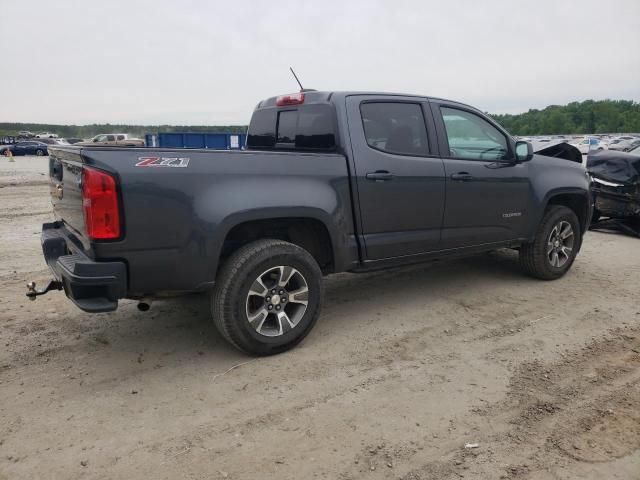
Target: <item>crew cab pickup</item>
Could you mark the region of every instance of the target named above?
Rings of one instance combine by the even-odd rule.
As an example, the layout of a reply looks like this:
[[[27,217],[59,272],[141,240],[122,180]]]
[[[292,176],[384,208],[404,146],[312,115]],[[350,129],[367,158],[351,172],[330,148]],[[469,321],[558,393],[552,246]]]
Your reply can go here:
[[[50,146],[51,199],[56,220],[43,225],[42,240],[43,254],[55,277],[46,289],[39,291],[31,284],[27,295],[33,298],[50,289],[63,289],[70,300],[88,313],[116,310],[120,298],[136,299],[145,311],[153,298],[198,291],[210,292],[213,320],[224,337],[242,351],[257,355],[276,354],[294,346],[307,335],[318,318],[323,297],[322,276],[338,272],[358,272],[438,258],[505,248],[517,249],[524,272],[548,281],[565,275],[574,261],[591,216],[589,179],[581,163],[534,154],[530,143],[516,140],[483,112],[458,102],[422,96],[372,93],[306,91],[267,99],[258,104],[251,119],[245,151]]]
[[[112,134],[101,134],[94,136],[89,142],[78,142],[74,145],[83,146],[116,146],[139,147],[144,147],[145,143],[144,140],[130,137],[128,134],[118,133],[114,133]]]

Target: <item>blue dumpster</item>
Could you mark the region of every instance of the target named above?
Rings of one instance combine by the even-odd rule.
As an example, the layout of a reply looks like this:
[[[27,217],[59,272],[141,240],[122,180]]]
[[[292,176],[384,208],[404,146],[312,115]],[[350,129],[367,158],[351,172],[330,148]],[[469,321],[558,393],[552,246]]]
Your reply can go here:
[[[170,148],[188,148],[211,149],[243,149],[245,146],[246,138],[246,134],[230,133],[196,133],[192,132],[176,133],[160,133],[154,134],[145,134],[145,142],[147,147]]]

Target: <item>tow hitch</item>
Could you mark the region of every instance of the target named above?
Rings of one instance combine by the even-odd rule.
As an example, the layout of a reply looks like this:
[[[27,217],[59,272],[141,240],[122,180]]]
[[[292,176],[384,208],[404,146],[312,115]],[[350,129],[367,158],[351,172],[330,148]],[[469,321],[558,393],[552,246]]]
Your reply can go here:
[[[52,290],[62,290],[63,288],[62,282],[55,280],[51,280],[45,288],[41,290],[36,290],[36,282],[29,282],[27,285],[27,291],[26,295],[31,301],[35,300],[37,296],[43,295],[47,293]]]

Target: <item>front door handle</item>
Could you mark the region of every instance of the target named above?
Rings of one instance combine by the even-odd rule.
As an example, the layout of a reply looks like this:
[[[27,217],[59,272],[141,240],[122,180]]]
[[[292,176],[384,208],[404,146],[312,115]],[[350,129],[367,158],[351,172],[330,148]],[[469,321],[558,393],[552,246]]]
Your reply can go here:
[[[387,171],[378,170],[378,171],[366,174],[366,178],[369,180],[378,181],[386,181],[391,180],[395,177],[394,176],[393,174]]]
[[[467,172],[459,172],[457,173],[453,174],[449,177],[453,180],[460,181],[469,181],[473,180],[473,175],[472,175]]]

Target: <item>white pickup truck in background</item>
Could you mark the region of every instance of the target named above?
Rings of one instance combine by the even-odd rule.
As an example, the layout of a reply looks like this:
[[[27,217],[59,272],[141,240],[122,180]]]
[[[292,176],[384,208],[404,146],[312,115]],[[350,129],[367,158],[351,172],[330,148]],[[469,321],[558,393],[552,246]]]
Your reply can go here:
[[[113,145],[122,146],[141,147],[145,146],[144,140],[136,138],[131,138],[128,134],[120,133],[112,133],[108,134],[100,134],[93,137],[90,141],[77,143],[77,145],[91,145],[95,146],[100,145]]]

